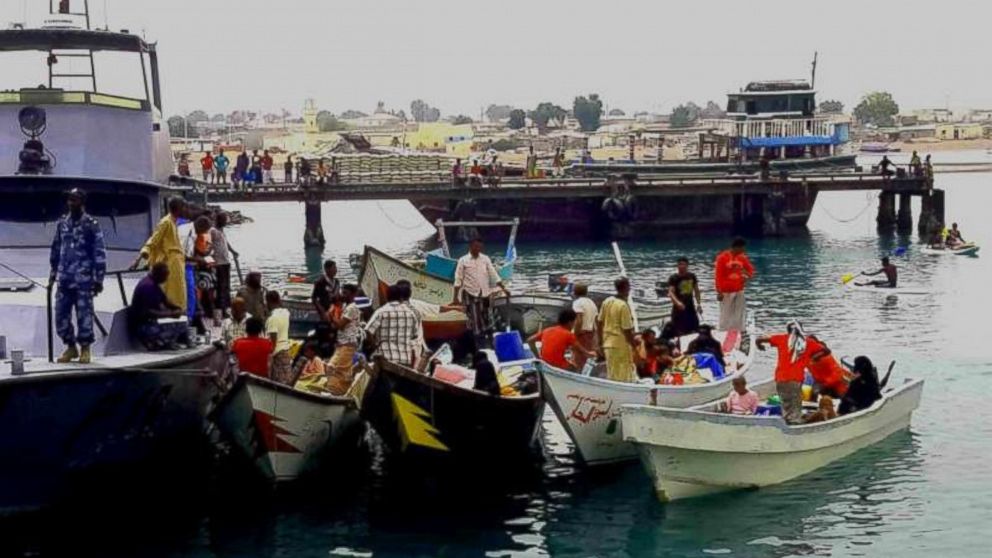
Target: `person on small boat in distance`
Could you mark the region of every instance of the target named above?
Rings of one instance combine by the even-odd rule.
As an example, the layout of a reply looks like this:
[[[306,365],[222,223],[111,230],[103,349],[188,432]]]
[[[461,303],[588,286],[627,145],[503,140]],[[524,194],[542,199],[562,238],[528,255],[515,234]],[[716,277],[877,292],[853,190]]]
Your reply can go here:
[[[224,153],[224,149],[220,149],[218,155],[214,158],[215,172],[215,183],[220,184],[227,184],[227,177],[230,160]]]
[[[291,346],[289,336],[290,314],[288,310],[282,307],[280,295],[277,291],[273,290],[265,293],[266,304],[269,311],[269,315],[265,322],[265,332],[274,345],[271,362],[270,375],[273,380],[288,385],[293,385],[292,370],[292,359],[290,355]]]
[[[885,273],[886,279],[875,280],[861,283],[856,283],[857,286],[872,286],[880,288],[897,288],[898,272],[896,266],[890,262],[889,256],[881,258],[882,268],[873,272],[862,272],[861,276],[875,276]]]
[[[461,160],[459,157],[455,162],[452,168],[452,182],[454,186],[463,186],[465,182],[464,175],[464,171]]]
[[[263,337],[264,322],[255,316],[246,321],[246,336],[235,340],[231,347],[231,352],[237,358],[239,369],[243,372],[247,372],[266,378],[270,378],[270,359],[274,346],[271,339]]]
[[[840,399],[847,392],[848,386],[847,381],[848,373],[836,360],[828,346],[820,340],[817,336],[810,334],[807,338],[806,342],[809,359],[807,367],[815,383],[815,390],[820,394]]]
[[[168,263],[158,262],[152,266],[148,274],[138,282],[133,292],[128,310],[128,322],[130,335],[139,341],[149,351],[166,350],[175,350],[189,345],[187,320],[182,319],[186,312],[167,298],[162,287],[167,284],[171,272]]]
[[[757,410],[759,403],[759,397],[755,392],[747,387],[747,382],[744,376],[737,376],[732,381],[733,389],[726,399],[720,405],[720,410],[725,413],[740,415],[753,415]]]
[[[248,313],[254,317],[264,320],[268,318],[269,314],[265,301],[266,291],[262,284],[262,275],[260,271],[254,270],[250,270],[246,276],[244,285],[239,289],[236,296],[243,299],[245,302]]]
[[[138,269],[141,264],[142,260],[146,260],[149,267],[153,266],[158,263],[166,263],[169,271],[167,280],[163,288],[169,301],[180,308],[185,312],[187,308],[186,261],[178,231],[178,221],[185,211],[186,205],[184,200],[174,196],[168,203],[169,214],[160,220],[152,234],[142,248],[139,256],[132,265],[131,269]]]
[[[573,331],[577,317],[575,311],[570,308],[565,308],[559,313],[557,325],[541,330],[528,338],[527,342],[533,353],[552,366],[564,370],[578,370],[576,364],[567,358],[566,354],[571,348],[573,355],[584,354],[587,359],[596,357],[596,353],[585,349],[579,341]],[[542,344],[539,352],[536,344],[539,340]]]
[[[834,408],[834,399],[828,395],[821,395],[818,402],[818,410],[814,412],[804,416],[802,421],[804,424],[808,424],[832,420],[838,416]]]
[[[808,361],[808,354],[806,350],[806,335],[801,325],[796,321],[790,321],[786,328],[786,333],[758,337],[756,342],[758,349],[764,351],[769,344],[777,349],[777,362],[774,376],[776,384],[776,390],[782,402],[782,409],[783,417],[788,424],[797,424],[801,421],[802,393],[801,387],[805,376],[805,371]]]
[[[473,389],[485,392],[498,398],[501,394],[501,390],[496,372],[495,367],[484,352],[478,351],[473,356],[473,368],[475,372],[475,377]]]
[[[341,287],[340,281],[337,277],[337,266],[335,261],[328,259],[323,264],[323,274],[314,282],[311,297],[311,301],[316,311],[322,320],[329,321],[328,314],[335,298],[339,296]]]
[[[621,277],[614,282],[616,294],[606,299],[601,306],[597,321],[597,327],[601,353],[606,361],[608,379],[621,382],[634,382],[638,380],[634,360],[634,351],[637,347],[634,331],[633,317],[628,301],[630,293],[630,284],[627,278]]]
[[[677,260],[677,272],[668,278],[668,296],[672,303],[671,322],[672,326],[671,333],[674,337],[678,337],[695,332],[699,327],[699,319],[702,314],[700,289],[696,275],[689,270],[689,260],[684,256]]]
[[[375,311],[365,327],[366,333],[372,338],[375,349],[373,356],[381,356],[391,362],[408,367],[415,366],[418,344],[422,336],[421,329],[421,317],[408,305],[402,303],[402,287],[393,284],[387,288],[387,303]]]
[[[210,232],[210,238],[214,262],[213,269],[216,281],[216,307],[225,315],[229,314],[231,303],[231,269],[232,255],[235,259],[240,255],[230,244],[227,238],[225,230],[229,220],[227,212],[221,212],[216,215],[214,225]]]
[[[93,298],[103,291],[103,282],[106,271],[106,253],[103,234],[99,222],[85,211],[86,193],[75,187],[68,194],[67,202],[68,212],[58,220],[51,246],[49,288],[56,284],[55,313],[56,331],[66,348],[58,359],[58,363],[67,363],[77,358],[82,365],[91,362],[90,346],[95,340]],[[72,316],[74,309],[76,318],[76,328],[73,327]]]
[[[712,334],[712,326],[704,324],[698,327],[698,336],[690,342],[686,350],[686,354],[694,354],[705,353],[712,354],[722,366],[726,367],[725,356],[722,349],[721,343],[714,338]]]
[[[575,283],[573,290],[574,299],[571,307],[576,314],[575,326],[573,330],[578,341],[586,352],[580,352],[572,355],[577,370],[582,370],[587,360],[586,353],[594,351],[597,346],[596,339],[596,325],[598,310],[596,304],[588,295],[588,286],[581,283]]]
[[[746,305],[744,291],[746,284],[755,276],[755,270],[746,253],[746,241],[739,237],[734,239],[729,249],[722,252],[716,257],[714,274],[717,299],[720,303],[720,315],[718,327],[721,331],[727,331],[734,330],[741,331],[745,328],[746,312]]]
[[[463,304],[467,315],[469,328],[473,335],[477,349],[487,347],[491,344],[493,329],[490,307],[493,284],[502,291],[505,296],[510,296],[490,258],[483,253],[483,241],[478,236],[471,240],[468,253],[459,259],[456,266],[454,282],[454,304]]]
[[[252,317],[246,310],[246,304],[244,298],[236,297],[232,302],[230,310],[230,316],[224,319],[222,326],[222,339],[229,347],[236,339],[246,336],[246,324],[248,319]]]
[[[860,411],[869,408],[877,401],[882,398],[877,372],[871,360],[865,356],[860,356],[855,358],[853,370],[854,378],[850,383],[847,391],[841,400],[838,410],[839,415],[844,415]]]
[[[332,312],[331,321],[338,331],[335,351],[329,363],[329,375],[328,388],[334,395],[343,395],[351,385],[353,378],[353,364],[354,356],[358,349],[362,336],[361,312],[354,301],[358,293],[358,287],[353,284],[346,284],[342,287],[340,298],[343,308],[339,314]]]
[[[952,228],[948,231],[946,243],[949,247],[954,248],[962,245],[966,243],[958,227],[958,223],[952,223]]]

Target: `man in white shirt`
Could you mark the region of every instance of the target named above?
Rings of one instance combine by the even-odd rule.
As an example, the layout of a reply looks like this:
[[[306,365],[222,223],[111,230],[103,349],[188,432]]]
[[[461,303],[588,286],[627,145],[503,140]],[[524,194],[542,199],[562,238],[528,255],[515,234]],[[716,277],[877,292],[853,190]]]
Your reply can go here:
[[[266,303],[270,313],[266,321],[266,332],[274,346],[271,362],[269,375],[272,380],[288,385],[293,385],[295,380],[292,376],[292,360],[290,356],[290,343],[289,336],[290,314],[288,310],[281,307],[281,300],[278,292],[274,290],[265,292]]]
[[[487,347],[493,331],[493,326],[490,313],[490,299],[494,286],[499,288],[507,297],[510,293],[503,284],[490,258],[482,253],[483,243],[481,239],[476,238],[471,241],[468,253],[459,259],[455,270],[454,289],[454,303],[464,305],[469,327],[473,334],[477,348]]]
[[[596,336],[596,324],[598,313],[597,305],[588,295],[588,287],[580,282],[574,285],[573,293],[575,298],[572,304],[572,308],[576,313],[577,317],[573,331],[579,343],[588,351],[593,351],[597,349]],[[577,369],[581,371],[588,357],[582,353],[573,355]]]

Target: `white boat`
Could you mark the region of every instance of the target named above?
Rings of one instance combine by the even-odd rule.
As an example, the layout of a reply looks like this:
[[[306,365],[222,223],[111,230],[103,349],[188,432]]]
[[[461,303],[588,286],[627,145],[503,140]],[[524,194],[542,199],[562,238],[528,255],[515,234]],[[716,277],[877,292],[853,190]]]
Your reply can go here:
[[[579,458],[585,465],[598,465],[636,459],[636,448],[624,440],[620,426],[620,407],[627,404],[647,404],[654,401],[667,407],[690,407],[725,397],[730,392],[732,378],[746,373],[750,368],[756,352],[753,335],[746,335],[747,341],[742,343],[739,337],[734,350],[726,352],[727,371],[723,379],[703,384],[672,386],[617,382],[602,378],[560,370],[542,362],[540,368],[544,380],[545,396],[574,445]],[[714,337],[723,341],[727,335],[723,332],[714,332]],[[692,337],[682,337],[682,345],[687,346]]]
[[[975,256],[979,252],[980,246],[974,243],[967,243],[957,247],[934,248],[930,246],[925,246],[920,249],[921,253],[931,255],[947,255],[970,256]]]
[[[356,448],[361,438],[362,429],[356,401],[350,397],[339,397],[302,391],[249,373],[241,373],[236,382],[219,404],[212,419],[243,456],[250,461],[263,478],[275,482],[289,481],[332,461],[343,459]]]
[[[664,408],[647,405],[625,405],[620,412],[625,440],[637,446],[642,461],[660,500],[670,501],[737,489],[775,485],[811,472],[878,442],[909,426],[912,412],[918,407],[923,387],[923,380],[907,380],[903,385],[883,391],[883,397],[870,408],[825,422],[790,426],[779,416],[748,416],[730,415],[716,412],[716,403],[689,409]],[[752,387],[763,396],[774,390],[774,383],[769,381]]]
[[[880,287],[872,285],[859,285],[852,281],[844,285],[848,290],[853,292],[891,296],[901,295],[920,296],[931,294],[931,290],[924,287],[914,286]]]
[[[507,326],[527,336],[531,335],[542,329],[556,324],[560,313],[563,309],[572,307],[573,297],[564,293],[529,292],[511,294],[509,298],[496,298],[493,302],[493,312],[501,326]],[[640,329],[656,326],[661,327],[670,314],[671,308],[667,301],[656,301],[634,298]],[[610,295],[595,292],[588,295],[599,306]]]

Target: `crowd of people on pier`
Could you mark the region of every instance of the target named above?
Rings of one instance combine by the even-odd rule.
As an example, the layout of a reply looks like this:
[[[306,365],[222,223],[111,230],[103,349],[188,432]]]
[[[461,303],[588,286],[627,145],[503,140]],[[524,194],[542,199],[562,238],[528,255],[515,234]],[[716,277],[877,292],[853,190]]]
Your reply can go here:
[[[252,150],[250,154],[247,149],[243,148],[235,157],[233,166],[224,149],[219,149],[216,154],[212,151],[205,151],[199,160],[200,168],[199,178],[206,184],[216,186],[229,186],[235,189],[244,189],[263,184],[276,184],[275,163],[274,159],[268,150]],[[282,183],[289,184],[295,183],[304,186],[334,184],[338,182],[339,171],[337,163],[333,160],[329,162],[323,158],[311,159],[300,157],[296,160],[291,153],[282,164]],[[184,177],[192,177],[191,163],[189,154],[182,154],[177,165],[177,175]]]

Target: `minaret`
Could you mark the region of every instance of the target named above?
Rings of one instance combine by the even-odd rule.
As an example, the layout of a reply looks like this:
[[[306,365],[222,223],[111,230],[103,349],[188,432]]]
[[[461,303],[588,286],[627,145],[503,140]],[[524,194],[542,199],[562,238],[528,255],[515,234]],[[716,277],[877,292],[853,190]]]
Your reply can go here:
[[[305,132],[309,134],[318,133],[319,129],[317,122],[318,111],[314,99],[306,99],[303,111],[303,117],[305,125]]]

